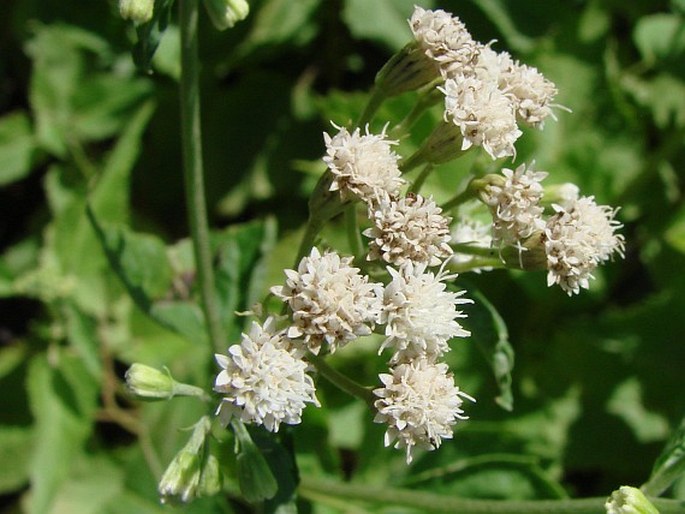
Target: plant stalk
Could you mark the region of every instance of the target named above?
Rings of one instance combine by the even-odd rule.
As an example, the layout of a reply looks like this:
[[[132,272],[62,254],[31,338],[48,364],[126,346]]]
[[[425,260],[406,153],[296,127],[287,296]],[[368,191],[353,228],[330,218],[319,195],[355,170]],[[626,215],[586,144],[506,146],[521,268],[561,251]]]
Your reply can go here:
[[[322,479],[309,476],[301,476],[300,489],[302,496],[318,494],[334,498],[341,498],[349,501],[354,500],[386,506],[402,506],[417,509],[423,512],[444,512],[464,514],[600,514],[604,512],[605,497],[574,499],[542,500],[489,500],[460,498],[448,495],[396,488],[373,486],[357,483],[345,483],[329,479]],[[685,501],[656,498],[649,498],[662,514],[675,514],[685,512]]]
[[[198,39],[197,31],[198,23],[198,0],[179,0],[179,19],[181,42],[180,106],[184,177],[187,208],[203,310],[210,342],[215,351],[225,351],[225,339],[214,287],[214,280],[204,186],[201,140],[199,74]]]
[[[371,390],[357,383],[328,365],[324,358],[310,353],[307,356],[307,360],[315,366],[318,372],[330,382],[343,391],[351,395],[363,400],[372,408],[376,398]]]

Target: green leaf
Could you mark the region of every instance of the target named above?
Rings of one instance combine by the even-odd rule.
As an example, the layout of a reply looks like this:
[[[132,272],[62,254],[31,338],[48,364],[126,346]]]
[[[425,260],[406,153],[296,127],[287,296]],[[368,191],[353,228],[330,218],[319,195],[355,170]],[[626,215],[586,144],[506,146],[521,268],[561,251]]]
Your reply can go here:
[[[33,432],[30,428],[14,426],[0,426],[0,461],[9,465],[0,466],[0,494],[6,494],[17,490],[24,486],[29,480],[29,464],[33,448],[34,441]]]
[[[44,514],[50,511],[58,491],[70,474],[75,461],[84,449],[84,444],[92,429],[92,418],[97,400],[97,385],[84,370],[83,365],[76,359],[63,352],[57,354],[59,367],[52,366],[45,355],[36,356],[31,362],[29,370],[27,388],[29,393],[30,405],[35,421],[35,441],[29,467],[32,486],[31,500],[28,510],[29,514]]]
[[[37,149],[35,143],[29,119],[25,112],[17,111],[6,115],[0,119],[0,187],[21,179],[30,173],[34,164]]]
[[[30,99],[36,122],[36,140],[47,151],[61,158],[80,150],[80,142],[99,140],[113,136],[124,127],[139,105],[150,94],[150,81],[124,73],[109,73],[106,68],[111,60],[110,50],[107,43],[94,34],[69,25],[38,25],[34,36],[27,45],[27,51],[33,60],[33,71],[31,81]]]
[[[251,503],[259,503],[274,497],[278,490],[278,485],[261,449],[254,443],[250,434],[241,420],[233,419],[231,423],[238,444],[237,463],[238,478],[241,492],[247,501]]]
[[[104,250],[111,264],[137,303],[149,303],[152,299],[162,297],[170,290],[172,278],[172,270],[166,254],[166,247],[162,240],[153,235],[136,233],[121,225],[108,224],[99,226],[91,209],[88,209],[89,218],[98,232]]]
[[[664,233],[664,239],[669,245],[680,253],[685,254],[685,208],[681,208],[672,221]]]
[[[250,16],[254,19],[251,31],[241,44],[241,53],[248,53],[254,49],[262,46],[283,44],[287,42],[300,46],[305,44],[313,38],[316,33],[316,28],[311,19],[322,0],[301,0],[297,2],[292,2],[288,0],[265,0],[258,11]]]
[[[276,227],[274,219],[267,219],[230,227],[224,231],[213,235],[213,244],[215,248],[217,262],[216,279],[218,297],[222,304],[223,321],[230,339],[238,337],[242,327],[242,318],[238,318],[234,312],[250,310],[254,304],[261,301],[266,292],[264,280],[266,266],[265,259],[269,256],[276,239]]]
[[[657,459],[649,479],[641,488],[645,494],[656,496],[660,495],[678,479],[685,475],[685,417],[681,422],[679,427],[672,435],[661,454]]]
[[[364,0],[346,0],[343,12],[343,17],[351,32],[358,39],[367,39],[380,42],[393,51],[398,50],[410,41],[411,35],[407,20],[411,15],[416,2],[412,0],[376,0],[372,2]],[[384,20],[380,24],[378,20]]]
[[[268,514],[296,514],[295,499],[297,484],[299,480],[293,445],[292,429],[283,426],[278,434],[268,432],[261,427],[254,427],[250,426],[249,430],[253,440],[265,458],[277,483],[277,492],[264,503],[264,512]]]
[[[69,342],[83,362],[88,371],[94,379],[99,380],[102,374],[102,366],[100,348],[100,342],[98,338],[97,329],[95,320],[79,310],[72,304],[69,301],[64,307],[63,311],[66,319],[66,325],[67,335]]]
[[[683,28],[685,21],[681,15],[664,13],[659,13],[641,17],[635,26],[633,33],[633,39],[643,59],[649,63],[675,56],[685,51],[685,32]]]
[[[509,411],[513,410],[512,375],[514,364],[514,351],[509,341],[508,331],[505,322],[497,310],[482,293],[475,289],[469,288],[469,294],[474,301],[474,305],[467,305],[463,308],[468,314],[468,325],[472,333],[472,339],[483,354],[490,365],[500,393],[494,400],[503,408]]]
[[[63,483],[55,497],[51,512],[55,514],[62,513],[87,514],[100,514],[106,506],[118,501],[120,495],[123,490],[124,480],[124,471],[118,466],[116,462],[103,455],[93,456],[83,456],[74,463],[72,472],[68,480]]]

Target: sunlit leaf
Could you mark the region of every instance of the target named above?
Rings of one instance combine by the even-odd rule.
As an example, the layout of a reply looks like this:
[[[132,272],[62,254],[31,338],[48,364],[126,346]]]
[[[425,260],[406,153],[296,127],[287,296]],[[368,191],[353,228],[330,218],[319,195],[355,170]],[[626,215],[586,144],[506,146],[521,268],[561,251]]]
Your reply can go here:
[[[33,450],[34,438],[32,429],[27,427],[11,426],[0,426],[0,461],[7,464],[4,466],[0,466],[0,494],[6,494],[17,490],[26,484],[29,478],[29,463]]]
[[[6,115],[0,119],[0,186],[22,179],[31,172],[36,155],[37,150],[28,116],[22,110]]]

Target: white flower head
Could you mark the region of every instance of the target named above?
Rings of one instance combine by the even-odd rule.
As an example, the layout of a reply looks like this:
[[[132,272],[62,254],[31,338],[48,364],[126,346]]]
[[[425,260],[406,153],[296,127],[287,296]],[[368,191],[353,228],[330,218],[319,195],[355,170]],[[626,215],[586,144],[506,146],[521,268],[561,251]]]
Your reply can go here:
[[[368,260],[381,258],[388,263],[399,265],[408,260],[418,263],[426,263],[430,266],[436,266],[453,253],[448,243],[450,239],[449,225],[451,218],[442,215],[442,211],[432,199],[412,194],[397,200],[385,194],[370,206],[368,210],[373,226],[363,232],[370,239]]]
[[[514,244],[531,236],[533,232],[543,229],[545,224],[542,219],[543,207],[539,205],[544,192],[541,182],[548,174],[543,171],[535,171],[532,164],[528,166],[522,164],[513,170],[507,168],[501,169],[504,180],[486,186],[482,194],[483,201],[490,207],[493,218],[493,231],[495,243]]]
[[[556,106],[553,101],[558,92],[555,84],[546,78],[536,68],[517,62],[503,73],[504,90],[511,94],[516,104],[516,111],[518,119],[527,124],[536,128],[543,128],[545,119],[549,116],[557,120],[551,108]]]
[[[286,269],[286,285],[271,287],[272,293],[289,304],[292,315],[292,324],[286,335],[292,339],[302,338],[309,351],[318,354],[324,341],[328,343],[331,352],[360,336],[370,334],[380,315],[382,290],[382,285],[369,282],[367,277],[360,274],[359,269],[351,266],[352,257],[340,257],[335,251],[322,254],[313,246],[309,256],[305,256],[300,262],[297,271]]]
[[[478,43],[474,41],[464,24],[458,18],[442,10],[427,10],[417,6],[416,7],[408,23],[417,42],[427,57],[434,61],[444,76],[450,75],[468,68],[476,59],[478,52]]]
[[[595,203],[594,197],[581,197],[567,208],[554,204],[555,214],[548,220],[544,233],[544,241],[548,271],[547,279],[548,287],[556,283],[569,295],[578,294],[581,288],[587,289],[593,272],[599,264],[608,260],[616,253],[623,257],[625,246],[624,236],[615,233],[623,225],[614,219],[617,209]]]
[[[446,275],[441,271],[436,274],[426,271],[426,263],[416,265],[411,261],[407,261],[397,270],[387,267],[392,279],[384,289],[384,305],[381,317],[381,323],[386,325],[385,332],[386,338],[380,348],[379,353],[387,347],[393,348],[394,352],[391,362],[395,363],[418,358],[427,358],[434,361],[449,350],[448,341],[455,337],[467,337],[471,334],[461,326],[457,319],[467,317],[462,311],[457,310],[457,305],[471,303],[472,300],[461,298],[463,291],[457,292],[448,291],[444,280],[455,278],[457,275]]]
[[[433,363],[423,358],[412,362],[400,364],[391,369],[389,374],[381,374],[379,377],[384,386],[373,391],[379,398],[374,404],[377,411],[374,422],[388,424],[385,436],[385,446],[389,446],[395,441],[394,448],[406,448],[406,457],[408,465],[412,461],[414,447],[431,450],[439,447],[443,439],[451,439],[453,434],[453,426],[460,420],[468,419],[461,407],[465,399],[476,401],[457,387],[446,363]]]
[[[368,202],[372,200],[378,193],[383,191],[396,196],[404,183],[398,165],[399,156],[392,150],[392,145],[396,145],[397,141],[386,140],[385,127],[382,133],[377,135],[369,133],[367,125],[365,134],[361,134],[360,129],[356,129],[350,134],[345,127],[340,128],[338,133],[332,137],[328,134],[324,133],[327,155],[322,158],[333,175],[330,191],[339,191],[343,201],[358,198]]]
[[[482,80],[474,75],[457,75],[452,78],[447,79],[440,89],[445,95],[445,120],[458,126],[463,137],[462,150],[466,150],[472,146],[482,146],[493,159],[516,155],[514,143],[522,134],[517,125],[514,106],[508,96],[499,89],[496,82]]]
[[[277,432],[281,423],[296,424],[301,423],[301,414],[307,403],[319,404],[315,396],[315,387],[312,379],[306,372],[308,364],[287,350],[283,334],[274,331],[274,318],[268,318],[262,327],[254,321],[249,332],[242,335],[241,343],[230,346],[227,355],[219,354],[214,355],[222,370],[216,377],[214,390],[225,395],[216,413],[226,426],[234,415],[245,422],[263,425],[268,431]]]
[[[473,73],[482,81],[495,83],[502,92],[507,93],[508,87],[507,78],[515,64],[508,52],[498,52],[492,49],[491,45],[495,42],[493,41],[485,45],[479,46],[478,58],[473,67]]]

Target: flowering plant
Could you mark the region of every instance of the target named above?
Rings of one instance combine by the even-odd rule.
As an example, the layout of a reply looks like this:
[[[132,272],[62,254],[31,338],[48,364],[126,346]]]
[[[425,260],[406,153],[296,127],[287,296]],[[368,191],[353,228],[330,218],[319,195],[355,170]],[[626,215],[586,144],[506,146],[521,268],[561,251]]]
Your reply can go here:
[[[126,0],[87,4],[53,24],[53,4],[18,0],[10,42],[25,50],[0,90],[15,111],[0,117],[0,182],[12,183],[3,194],[23,200],[7,211],[7,241],[0,262],[0,292],[9,321],[0,327],[0,381],[7,391],[0,417],[0,492],[14,511],[118,514],[133,512],[396,512],[682,512],[684,463],[681,384],[682,280],[682,229],[680,177],[685,106],[679,101],[682,69],[674,63],[683,50],[680,7],[655,15],[652,7],[613,5],[536,6],[534,12],[499,2],[466,3],[342,0]]]

